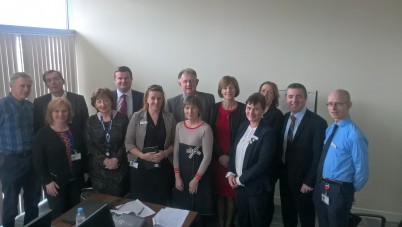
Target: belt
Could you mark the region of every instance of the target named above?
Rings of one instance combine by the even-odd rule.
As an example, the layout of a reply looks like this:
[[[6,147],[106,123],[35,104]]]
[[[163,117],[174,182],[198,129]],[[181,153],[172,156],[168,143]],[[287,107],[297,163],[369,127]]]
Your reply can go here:
[[[326,178],[322,178],[321,181],[331,184],[342,185],[346,183],[347,183],[349,182],[344,182],[336,180]]]

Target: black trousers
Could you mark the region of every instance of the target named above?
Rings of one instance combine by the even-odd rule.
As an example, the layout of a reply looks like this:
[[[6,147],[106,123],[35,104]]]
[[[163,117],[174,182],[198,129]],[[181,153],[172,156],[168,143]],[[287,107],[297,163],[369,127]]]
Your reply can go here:
[[[266,192],[262,194],[256,195],[250,195],[246,194],[244,187],[240,186],[236,190],[236,199],[238,211],[237,216],[237,222],[240,226],[244,227],[255,226],[261,227],[270,226],[272,221],[272,217],[274,206],[272,197],[275,195],[273,191]]]
[[[24,224],[26,224],[37,217],[39,210],[38,205],[40,198],[40,180],[33,168],[31,160],[31,152],[29,151],[19,154],[3,155],[4,161],[0,168],[0,178],[2,185],[2,190],[4,194],[2,218],[4,227],[14,227],[15,223],[15,218],[18,214],[18,208],[17,208],[19,196],[22,188],[23,190],[23,196],[25,213]]]
[[[78,177],[76,178],[65,185],[60,187],[58,191],[58,196],[52,197],[54,196],[51,196],[46,193],[46,195],[50,209],[54,210],[52,214],[54,219],[58,217],[79,203],[81,198],[81,190],[84,184],[84,180],[83,177]],[[43,190],[46,192],[46,189]]]
[[[290,185],[286,169],[281,173],[280,182],[280,192],[281,202],[282,216],[284,227],[296,227],[300,218],[301,227],[315,227],[315,211],[313,201],[313,192],[305,193],[301,193],[300,190],[302,185]]]
[[[349,215],[353,201],[354,193],[355,192],[354,187],[352,183],[344,183],[340,184],[321,181],[317,183],[315,187],[314,198],[314,202],[316,209],[317,216],[319,223],[319,227],[342,227],[349,226]],[[329,198],[329,205],[325,204],[322,200],[322,194],[326,194]],[[329,188],[326,192],[325,185],[328,185]]]

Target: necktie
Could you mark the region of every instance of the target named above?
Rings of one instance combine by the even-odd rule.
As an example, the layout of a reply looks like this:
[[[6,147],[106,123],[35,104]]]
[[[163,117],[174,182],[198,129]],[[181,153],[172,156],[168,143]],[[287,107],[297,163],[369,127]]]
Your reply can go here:
[[[290,120],[291,120],[288,131],[287,139],[286,150],[283,151],[282,158],[282,162],[285,163],[286,155],[286,153],[289,147],[289,144],[292,142],[293,138],[293,134],[295,123],[296,117],[293,115],[291,115]]]
[[[123,94],[121,96],[121,102],[119,112],[121,112],[125,114],[127,114],[127,105],[126,96],[127,95]]]
[[[335,124],[332,131],[330,135],[326,141],[323,147],[323,150],[320,159],[319,165],[317,171],[317,180],[321,180],[322,176],[323,169],[323,165],[327,154],[328,152],[329,147],[335,134],[337,130],[338,126],[339,125]]]
[[[287,136],[288,142],[291,142],[293,139],[293,134],[296,117],[293,115],[292,114],[290,118],[291,120],[290,125],[288,131],[288,138]]]

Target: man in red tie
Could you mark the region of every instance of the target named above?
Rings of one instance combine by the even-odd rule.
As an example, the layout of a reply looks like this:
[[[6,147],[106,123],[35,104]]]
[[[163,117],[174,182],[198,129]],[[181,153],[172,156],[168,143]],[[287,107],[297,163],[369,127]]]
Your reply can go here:
[[[114,103],[117,105],[112,108],[128,115],[129,120],[134,112],[138,111],[142,108],[143,104],[143,99],[144,93],[131,89],[133,77],[132,76],[132,72],[129,67],[125,66],[119,66],[114,73],[114,80],[117,90],[113,91],[115,98]]]

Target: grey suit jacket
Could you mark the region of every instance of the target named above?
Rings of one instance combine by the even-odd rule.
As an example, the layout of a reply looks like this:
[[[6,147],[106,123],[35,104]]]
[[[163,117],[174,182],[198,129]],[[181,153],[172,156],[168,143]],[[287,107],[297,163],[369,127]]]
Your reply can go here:
[[[77,129],[81,130],[85,129],[86,122],[88,118],[88,109],[84,97],[81,95],[69,92],[66,92],[67,99],[68,99],[72,107],[73,113],[73,119],[72,126]],[[47,110],[47,104],[51,101],[52,97],[50,93],[45,95],[44,95],[34,99],[33,106],[34,104],[34,129],[35,133],[41,128],[46,125],[45,121],[45,117]]]
[[[128,153],[131,149],[136,148],[141,151],[144,145],[144,142],[148,120],[146,111],[137,111],[130,120],[127,131],[125,141],[126,150]],[[166,130],[166,137],[164,145],[164,149],[166,149],[171,145],[173,145],[174,141],[176,122],[172,114],[162,109],[162,115],[164,122]],[[132,156],[130,159],[132,160]]]
[[[213,95],[208,93],[200,92],[197,91],[195,95],[201,99],[202,107],[201,119],[210,124],[211,117],[213,105],[215,104],[215,100]],[[167,100],[167,107],[166,107],[169,112],[172,113],[176,121],[179,122],[185,120],[185,117],[183,111],[183,94],[181,94]]]

